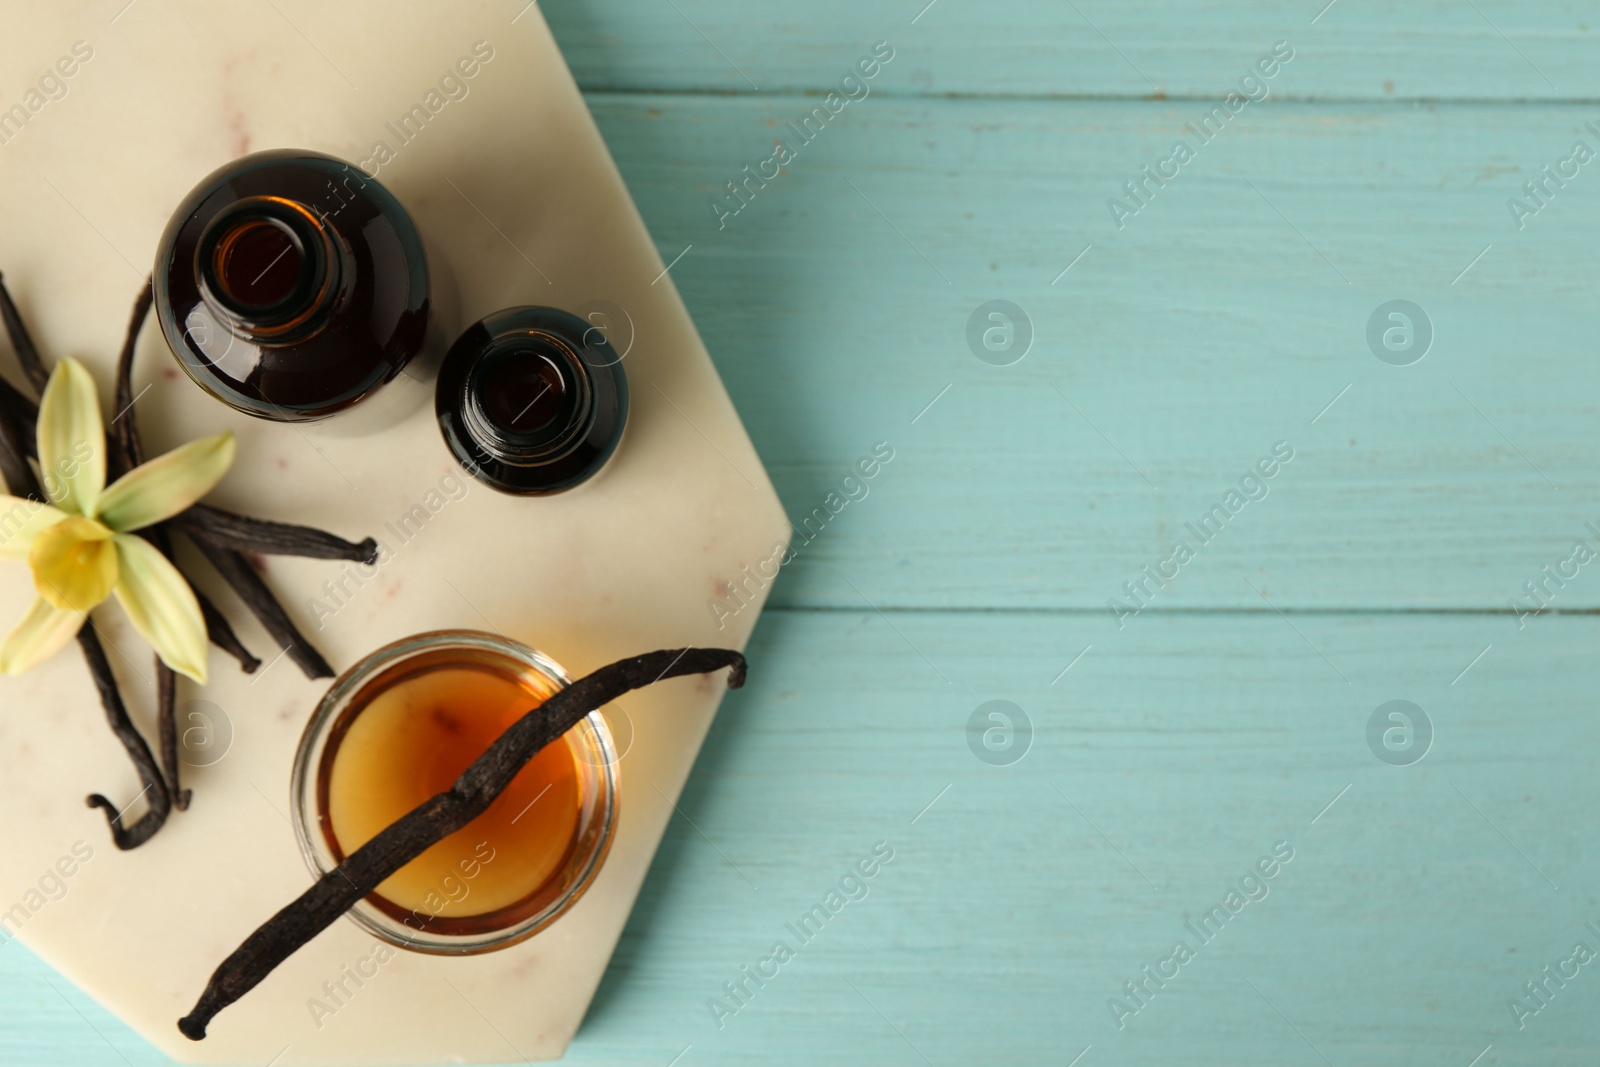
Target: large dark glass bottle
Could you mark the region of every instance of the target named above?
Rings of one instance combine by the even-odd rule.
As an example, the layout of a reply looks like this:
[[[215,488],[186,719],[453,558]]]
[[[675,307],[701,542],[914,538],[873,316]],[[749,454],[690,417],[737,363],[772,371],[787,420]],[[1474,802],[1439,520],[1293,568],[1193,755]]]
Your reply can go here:
[[[628,388],[620,357],[598,327],[567,312],[547,307],[517,307],[496,312],[468,328],[444,357],[435,392],[436,411],[444,438],[458,461],[483,482],[506,493],[537,495],[569,489],[596,474],[613,454],[625,428],[629,405]]]
[[[154,275],[155,306],[166,340],[186,373],[207,392],[245,414],[281,421],[318,420],[350,407],[398,375],[423,347],[430,311],[429,272],[421,240],[405,209],[385,188],[353,166],[328,156],[300,150],[273,150],[245,156],[215,171],[185,198],[162,235]]]

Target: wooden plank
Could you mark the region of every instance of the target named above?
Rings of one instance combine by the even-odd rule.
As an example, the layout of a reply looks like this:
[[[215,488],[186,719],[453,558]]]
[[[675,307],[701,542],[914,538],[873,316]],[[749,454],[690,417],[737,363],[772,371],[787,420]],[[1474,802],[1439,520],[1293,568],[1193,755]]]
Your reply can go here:
[[[1483,643],[1484,620],[1399,617],[1299,621],[1321,656],[1279,618],[1160,619],[1107,643],[1077,618],[959,616],[781,612],[765,615],[752,646],[752,686],[731,699],[713,732],[600,997],[573,1051],[579,1063],[663,1063],[689,1043],[696,1063],[921,1062],[906,1038],[932,1062],[1066,1063],[1092,1042],[1087,1063],[1317,1063],[1321,1060],[1247,984],[1250,980],[1335,1063],[1464,1064],[1493,1041],[1506,1062],[1586,1063],[1600,1030],[1577,983],[1518,1032],[1505,1001],[1579,938],[1600,949],[1583,921],[1600,919],[1585,888],[1600,870],[1586,842],[1599,728],[1579,672],[1598,635],[1594,620],[1562,620],[1525,648],[1496,648],[1450,685]],[[1215,942],[1119,1032],[1106,1005],[1280,839],[1296,856]],[[878,839],[893,845],[897,857],[719,1031],[705,1002],[769,948]],[[999,697],[1023,706],[1036,729],[1031,751],[1012,766],[986,766],[968,750],[964,726],[978,704]],[[1377,705],[1410,698],[1432,716],[1433,751],[1409,768],[1382,764],[1366,745],[1366,722]],[[1089,638],[1096,647],[1054,686],[1049,681]]]
[[[1492,1042],[1498,1063],[1588,1064],[1600,1033],[1589,966],[1519,1031],[1506,1002],[1580,940],[1600,949],[1591,893],[1600,863],[1589,841],[1600,730],[1584,671],[1600,633],[1596,619],[1557,619],[1524,642],[1499,643],[1461,674],[1494,633],[1486,619],[1401,616],[1146,618],[1110,640],[1074,616],[906,614],[774,611],[764,616],[751,647],[751,680],[718,717],[591,1014],[567,1058],[572,1063],[663,1065],[691,1044],[683,1064],[921,1063],[906,1038],[932,1062],[1066,1063],[1092,1042],[1083,1063],[1318,1064],[1307,1040],[1336,1064],[1464,1065]],[[0,995],[31,1012],[27,1034],[57,1038],[86,1062],[105,1062],[99,1041],[15,944],[0,954]],[[1370,713],[1391,698],[1416,702],[1433,724],[1432,749],[1410,767],[1381,763],[1366,741]],[[991,698],[1015,701],[1032,720],[1032,748],[1015,764],[986,765],[967,746],[969,715]],[[1295,855],[1208,946],[1185,930],[1281,840]],[[895,856],[804,945],[788,929],[881,839]],[[1197,955],[1119,1031],[1106,1003],[1186,937]],[[706,1004],[779,940],[797,953],[719,1029]],[[132,1040],[93,1011],[89,1015],[120,1047]],[[1052,686],[1051,680],[1088,641],[1095,647]]]
[[[1600,150],[1582,107],[1271,105],[1244,111],[1205,145],[1184,125],[1199,114],[1187,103],[875,100],[855,103],[803,147],[786,124],[804,113],[794,101],[609,96],[590,101],[666,261],[691,248],[672,271],[796,524],[839,493],[850,466],[885,439],[897,457],[801,551],[774,591],[778,605],[1067,608],[1098,612],[1186,538],[1197,555],[1153,600],[1155,608],[1281,607],[1498,610],[1569,557],[1576,538],[1600,550],[1594,457],[1600,442],[1600,386],[1589,371],[1596,306],[1592,250],[1600,236],[1600,163],[1582,167],[1520,229],[1507,204],[1539,167],[1564,159],[1577,139]],[[968,350],[968,316],[993,298],[1023,306],[1037,335],[1030,354],[1013,366],[990,366]],[[1421,304],[1436,335],[1425,358],[1409,367],[1381,362],[1367,342],[1368,319],[1394,298]],[[1295,458],[1207,544],[1186,533],[1282,440]],[[1197,154],[1119,230],[1106,203],[1179,138]],[[800,151],[720,229],[709,198],[787,136]],[[1600,579],[1568,565],[1565,585],[1547,584],[1552,609],[1600,605]]]
[[[889,40],[898,54],[881,81],[881,91],[905,94],[1221,98],[1278,39],[1290,42],[1296,56],[1271,87],[1274,94],[1305,99],[1595,100],[1600,94],[1600,73],[1592,63],[1593,34],[1600,21],[1597,3],[1519,4],[1509,0],[1423,0],[1396,6],[1320,0],[1287,5],[1257,0],[1210,0],[1198,3],[1014,0],[976,4],[941,0],[900,0],[888,5],[825,0],[795,8],[742,4],[735,0],[676,0],[671,4],[640,4],[625,0],[597,0],[593,3],[549,5],[546,15],[580,83],[588,92],[626,90],[752,93],[826,92],[875,41]]]

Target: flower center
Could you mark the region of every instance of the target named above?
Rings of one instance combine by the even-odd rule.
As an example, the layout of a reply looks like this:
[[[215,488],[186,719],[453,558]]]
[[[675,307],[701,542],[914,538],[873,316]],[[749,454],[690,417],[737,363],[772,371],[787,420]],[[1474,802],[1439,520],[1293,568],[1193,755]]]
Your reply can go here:
[[[106,599],[119,577],[119,568],[112,530],[95,520],[79,516],[70,516],[37,534],[30,548],[29,559],[36,589],[46,601],[63,610],[88,611]]]

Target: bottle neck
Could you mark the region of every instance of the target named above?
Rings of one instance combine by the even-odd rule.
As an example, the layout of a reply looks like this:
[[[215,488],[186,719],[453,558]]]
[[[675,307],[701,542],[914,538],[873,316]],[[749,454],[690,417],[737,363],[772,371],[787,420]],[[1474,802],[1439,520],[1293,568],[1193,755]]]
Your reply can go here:
[[[235,336],[266,346],[288,345],[304,340],[326,327],[355,280],[353,258],[339,235],[305,204],[280,197],[258,196],[239,200],[220,211],[201,233],[196,250],[195,272],[201,299],[218,323]]]
[[[593,386],[583,361],[564,339],[541,330],[530,330],[495,339],[481,354],[463,382],[462,417],[468,433],[490,455],[515,465],[546,462],[568,452],[585,435],[594,416]]]

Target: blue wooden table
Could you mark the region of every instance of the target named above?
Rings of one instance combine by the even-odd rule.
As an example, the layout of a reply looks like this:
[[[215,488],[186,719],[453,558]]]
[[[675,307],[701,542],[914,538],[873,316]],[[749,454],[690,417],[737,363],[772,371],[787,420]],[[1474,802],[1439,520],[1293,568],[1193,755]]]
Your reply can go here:
[[[1335,1064],[1590,1064],[1600,1053],[1595,648],[1600,641],[1600,383],[1593,372],[1600,271],[1600,4],[1463,0],[1156,3],[921,0],[750,5],[730,0],[553,0],[544,9],[666,260],[700,328],[795,523],[805,532],[752,641],[750,685],[727,699],[570,1061],[579,1064]],[[0,1063],[147,1063],[159,1057],[13,943],[0,950]]]

